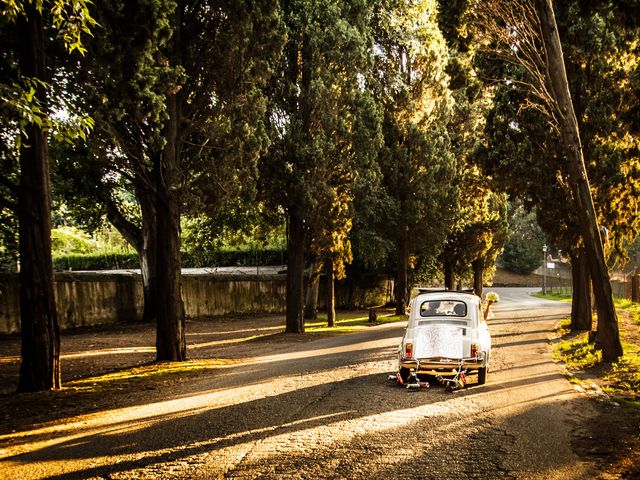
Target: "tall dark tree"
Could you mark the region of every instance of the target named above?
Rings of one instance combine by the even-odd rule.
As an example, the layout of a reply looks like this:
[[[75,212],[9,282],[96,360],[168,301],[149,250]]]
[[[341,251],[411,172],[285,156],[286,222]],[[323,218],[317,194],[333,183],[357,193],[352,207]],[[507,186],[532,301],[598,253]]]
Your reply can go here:
[[[506,207],[506,199],[504,195],[495,194],[489,184],[489,180],[476,169],[464,171],[461,190],[464,194],[460,200],[460,207],[456,215],[453,229],[447,237],[443,250],[445,288],[454,290],[467,278],[471,278],[473,289],[477,295],[482,295],[486,272],[494,273],[495,261],[505,242],[507,230]]]
[[[55,303],[51,254],[51,206],[49,176],[48,142],[51,135],[61,133],[55,131],[57,124],[49,107],[48,98],[51,75],[47,68],[47,30],[52,24],[57,26],[57,33],[69,51],[80,48],[80,34],[92,24],[84,0],[55,3],[49,2],[2,2],[2,15],[0,24],[14,33],[18,42],[3,40],[2,62],[7,74],[0,89],[2,97],[3,144],[1,153],[3,160],[2,179],[3,197],[2,206],[12,209],[16,214],[18,226],[20,270],[21,363],[18,391],[35,391],[59,388],[61,383],[60,368],[60,336]]]
[[[180,269],[180,214],[191,207],[216,212],[223,200],[253,187],[257,157],[268,141],[262,125],[265,107],[261,88],[270,73],[269,61],[280,51],[282,40],[276,1],[263,3],[212,1],[201,2],[142,0],[133,2],[96,2],[97,19],[103,27],[80,74],[87,92],[85,109],[95,112],[98,127],[97,134],[88,144],[96,190],[113,223],[140,253],[145,287],[145,316],[157,321],[157,360],[183,360],[186,355]],[[136,215],[127,215],[118,199],[117,191],[127,191],[136,198],[139,210]]]
[[[508,217],[509,233],[500,260],[503,267],[513,272],[526,275],[531,273],[540,266],[543,260],[542,256],[543,246],[546,240],[544,234],[539,226],[534,212],[527,212],[520,200],[510,201],[508,207]]]
[[[470,2],[466,0],[439,1],[438,22],[449,47],[449,56],[445,70],[450,78],[449,85],[454,99],[453,114],[449,120],[448,129],[451,135],[453,152],[457,160],[458,206],[452,224],[452,229],[445,242],[441,256],[445,285],[449,289],[455,289],[464,277],[472,276],[475,293],[481,295],[486,272],[493,272],[496,257],[501,250],[506,238],[506,212],[504,196],[493,191],[497,186],[488,175],[478,169],[476,152],[482,144],[486,114],[491,105],[491,89],[486,87],[478,77],[473,64],[475,46],[468,23],[472,20]]]
[[[403,314],[408,302],[408,276],[411,257],[418,256],[424,259],[436,256],[449,228],[449,223],[455,204],[457,186],[454,182],[456,161],[452,152],[451,141],[446,127],[450,119],[452,99],[444,69],[448,51],[437,22],[435,1],[410,4],[403,2],[389,2],[378,12],[379,20],[376,26],[376,69],[380,77],[377,94],[384,114],[383,125],[384,145],[379,156],[380,169],[382,173],[386,210],[379,215],[383,236],[391,240],[395,247],[396,269],[396,313]]]
[[[575,215],[575,205],[566,187],[565,174],[558,157],[559,148],[555,139],[549,136],[544,117],[537,110],[522,108],[526,103],[525,97],[515,84],[502,85],[496,92],[493,109],[488,116],[486,137],[488,147],[486,153],[481,155],[483,168],[492,175],[496,183],[522,202],[522,209],[530,211],[543,231],[545,235],[527,235],[516,226],[513,236],[504,251],[505,261],[521,273],[533,270],[543,261],[542,246],[548,238],[572,259],[573,294],[572,309],[572,328],[591,329],[590,276],[587,269],[582,268],[585,257]]]
[[[616,60],[617,52],[624,51],[623,44],[610,48],[613,31],[622,30],[623,22],[612,28],[604,26],[616,18],[612,4],[593,6],[571,4],[560,9],[564,19],[562,24],[565,44],[569,53],[566,61],[576,113],[575,117],[585,140],[581,145],[592,182],[590,191],[583,185],[579,190],[576,178],[585,178],[576,167],[577,161],[568,162],[567,143],[568,133],[563,137],[562,124],[566,130],[571,118],[556,110],[559,104],[555,96],[560,90],[559,82],[545,84],[545,58],[539,55],[544,52],[534,38],[541,39],[541,34],[536,36],[535,29],[524,32],[518,49],[509,51],[509,34],[503,30],[504,58],[526,69],[528,77],[517,78],[505,89],[514,91],[520,85],[528,87],[527,105],[537,107],[556,128],[550,131],[535,133],[536,149],[544,151],[548,158],[557,158],[553,168],[543,168],[539,161],[530,175],[525,174],[517,181],[523,184],[527,179],[547,187],[545,194],[549,200],[544,217],[566,225],[568,251],[577,253],[583,244],[589,259],[594,252],[585,228],[585,219],[578,216],[584,211],[587,194],[594,193],[600,219],[608,217],[607,223],[619,223],[618,234],[622,239],[633,226],[633,220],[621,209],[608,207],[628,195],[630,200],[622,203],[633,204],[638,195],[633,195],[633,167],[624,166],[623,155],[621,145],[628,142],[613,141],[606,145],[601,139],[625,138],[623,121],[624,113],[610,111],[612,103],[623,105],[628,102],[611,102],[610,98],[623,94],[626,82],[619,82],[614,79],[633,78],[616,66],[625,63]],[[615,323],[607,313],[613,308],[603,283],[602,271],[607,266],[593,260],[587,263],[590,267],[597,266],[599,273],[590,272],[599,309],[599,327],[605,359],[613,359],[619,352]],[[529,20],[522,25],[538,25],[538,16],[533,13],[533,5],[525,2],[517,15],[506,20],[509,25],[527,11]],[[511,121],[507,119],[502,122],[509,127],[503,131],[520,135],[521,130],[531,130],[523,120]],[[564,191],[564,201],[555,199],[547,192]],[[502,19],[515,13],[516,9],[501,8]],[[576,255],[574,273],[581,271],[578,267],[581,263]],[[564,207],[567,214],[553,215]],[[603,247],[599,239],[595,247]],[[634,163],[633,156],[625,156]],[[596,113],[603,108],[608,112]],[[542,183],[541,178],[551,178]],[[590,228],[591,233],[601,233]],[[556,226],[550,230],[560,231]],[[538,3],[538,10],[544,6]]]
[[[20,303],[22,340],[20,377],[18,391],[42,390],[60,387],[60,336],[54,296],[50,235],[51,229],[49,169],[46,133],[36,123],[30,123],[23,134],[20,151],[20,181],[18,189],[18,208],[20,267]],[[19,57],[20,76],[42,82],[46,80],[45,46],[42,13],[33,5],[27,5],[24,16],[18,19],[18,32],[23,41]],[[44,101],[44,89],[41,83],[36,88],[38,97]]]
[[[375,150],[377,122],[374,104],[369,96],[366,82],[370,48],[369,19],[371,15],[370,1],[338,2],[323,0],[282,0],[281,5],[287,32],[287,42],[279,64],[279,74],[274,78],[268,115],[271,125],[273,145],[261,163],[263,193],[269,205],[285,212],[287,228],[287,275],[286,330],[292,333],[304,332],[304,271],[311,244],[328,245],[333,242],[318,242],[324,227],[322,219],[332,217],[345,229],[348,225],[349,210],[333,207],[344,199],[339,193],[346,191],[349,204],[352,185],[357,182],[357,165],[371,157],[371,149]]]
[[[557,119],[561,142],[567,165],[568,175],[576,204],[579,226],[589,260],[590,270],[598,314],[599,324],[598,330],[604,361],[614,361],[623,354],[619,336],[617,317],[608,270],[605,259],[602,239],[585,166],[579,128],[569,89],[561,44],[552,4],[549,0],[535,0],[535,10],[539,19],[541,39],[545,49],[546,63],[546,87],[550,89],[553,111]]]

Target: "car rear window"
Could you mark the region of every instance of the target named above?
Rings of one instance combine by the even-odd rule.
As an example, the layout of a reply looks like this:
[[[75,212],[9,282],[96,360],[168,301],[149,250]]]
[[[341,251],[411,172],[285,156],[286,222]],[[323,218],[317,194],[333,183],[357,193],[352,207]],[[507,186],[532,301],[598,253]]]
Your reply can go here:
[[[429,300],[422,303],[420,307],[420,317],[427,317],[444,316],[465,317],[467,314],[467,304],[461,301],[449,300]]]

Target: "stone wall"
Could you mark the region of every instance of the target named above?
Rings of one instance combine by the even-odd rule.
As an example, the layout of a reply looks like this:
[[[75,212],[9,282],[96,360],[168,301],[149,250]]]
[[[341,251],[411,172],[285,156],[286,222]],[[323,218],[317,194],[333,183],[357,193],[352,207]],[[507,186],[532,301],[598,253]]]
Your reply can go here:
[[[66,272],[55,274],[55,291],[59,322],[62,330],[86,326],[140,321],[143,310],[143,298],[140,274],[133,272]],[[230,315],[273,313],[285,313],[286,277],[281,274],[235,274],[191,273],[183,275],[183,295],[186,318],[206,318]],[[375,306],[387,302],[386,296],[390,288],[385,278],[370,279],[361,286],[355,286],[347,282],[339,282],[336,286],[336,303],[338,308]],[[0,334],[18,333],[20,329],[18,275],[2,274],[0,278]],[[320,296],[320,305],[324,304],[322,290]]]
[[[183,276],[183,298],[185,306],[185,314],[187,318],[204,318],[236,314],[259,313],[283,313],[285,309],[286,275],[250,275],[190,274]]]
[[[54,290],[58,312],[58,321],[62,329],[122,322],[132,322],[141,318],[143,309],[142,287],[139,275],[134,273],[108,273],[80,272],[68,273],[54,273]],[[0,276],[0,333],[16,333],[20,331],[19,304],[19,290],[18,275],[5,274]]]

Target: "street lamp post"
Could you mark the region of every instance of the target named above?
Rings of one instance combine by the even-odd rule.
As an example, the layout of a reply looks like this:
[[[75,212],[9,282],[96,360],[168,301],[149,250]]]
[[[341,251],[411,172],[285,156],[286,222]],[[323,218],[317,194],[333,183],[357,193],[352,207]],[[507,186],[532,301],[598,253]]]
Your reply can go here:
[[[543,287],[542,291],[543,295],[546,295],[546,286],[547,266],[547,259],[546,254],[547,250],[547,246],[546,244],[542,246],[543,252]]]

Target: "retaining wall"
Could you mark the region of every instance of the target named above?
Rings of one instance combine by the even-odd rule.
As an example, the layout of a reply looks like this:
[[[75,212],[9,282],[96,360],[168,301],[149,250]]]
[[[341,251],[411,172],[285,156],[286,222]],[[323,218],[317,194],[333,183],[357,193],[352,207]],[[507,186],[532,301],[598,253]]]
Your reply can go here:
[[[143,295],[140,274],[133,272],[66,272],[54,274],[56,302],[60,327],[66,329],[87,326],[140,321],[143,310]],[[183,274],[183,296],[186,317],[199,319],[229,315],[272,313],[285,313],[286,276],[281,274],[220,274],[198,273],[194,274]],[[388,281],[384,278],[374,278],[359,286],[344,282],[336,283],[336,304],[337,308],[375,306],[386,302],[389,289]],[[0,276],[0,334],[16,333],[20,331],[18,275],[5,274]],[[324,305],[322,290],[320,296],[320,306]]]

